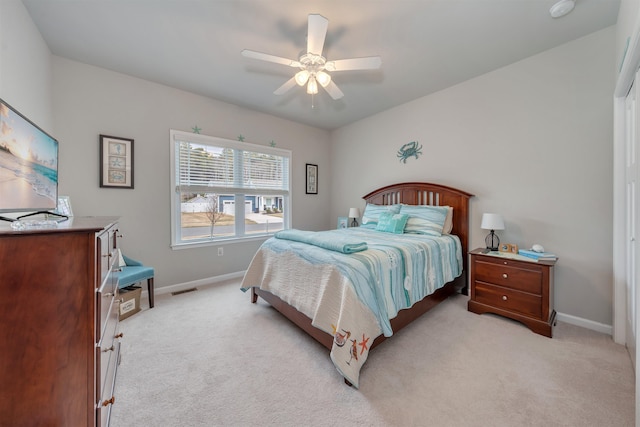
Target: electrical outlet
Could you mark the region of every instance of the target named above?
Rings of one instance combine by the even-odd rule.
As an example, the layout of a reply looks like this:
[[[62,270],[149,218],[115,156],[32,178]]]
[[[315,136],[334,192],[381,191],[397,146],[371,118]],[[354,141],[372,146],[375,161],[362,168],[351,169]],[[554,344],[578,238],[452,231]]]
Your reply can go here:
[[[224,255],[224,251],[223,247],[219,247],[218,250],[218,256],[222,256]]]

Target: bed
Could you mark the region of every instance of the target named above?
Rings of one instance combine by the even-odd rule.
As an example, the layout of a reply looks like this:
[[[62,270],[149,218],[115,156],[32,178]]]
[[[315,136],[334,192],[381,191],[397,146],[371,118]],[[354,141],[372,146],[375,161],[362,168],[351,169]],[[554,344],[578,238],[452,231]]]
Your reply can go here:
[[[250,291],[253,304],[260,297],[328,349],[333,363],[349,385],[359,388],[359,372],[372,349],[454,293],[467,294],[467,258],[469,239],[469,193],[439,184],[411,182],[386,186],[363,196],[366,206],[361,227],[323,232],[300,232],[293,230],[267,240],[256,253],[243,279],[242,290]],[[413,217],[404,213],[426,208],[439,214],[449,209],[450,233],[408,234],[411,218],[403,232],[382,233],[380,226],[391,217],[401,222],[396,227],[405,227],[402,221]],[[378,217],[380,225],[370,220],[374,211],[384,212]],[[332,244],[328,250],[323,248],[325,240]],[[443,265],[442,271],[436,270],[435,265]],[[420,267],[422,262],[431,267]]]

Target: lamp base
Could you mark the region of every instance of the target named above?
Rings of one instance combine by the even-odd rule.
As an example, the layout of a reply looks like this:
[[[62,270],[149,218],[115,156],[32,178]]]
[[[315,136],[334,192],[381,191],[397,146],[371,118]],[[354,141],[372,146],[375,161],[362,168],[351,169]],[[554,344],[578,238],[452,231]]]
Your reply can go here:
[[[359,223],[358,225],[358,222],[356,218],[355,217],[351,223],[351,227],[358,227]]]
[[[486,249],[490,251],[498,251],[499,249],[500,240],[498,236],[495,234],[494,230],[491,230],[489,234],[487,235],[485,239]]]

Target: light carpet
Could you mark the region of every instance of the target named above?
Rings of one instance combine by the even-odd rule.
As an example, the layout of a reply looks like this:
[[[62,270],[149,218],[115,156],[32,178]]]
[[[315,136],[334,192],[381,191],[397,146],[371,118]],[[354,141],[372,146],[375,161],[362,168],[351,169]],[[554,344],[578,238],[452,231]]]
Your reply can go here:
[[[489,314],[479,315],[466,311],[468,297],[457,295],[447,300],[372,351],[361,372],[359,391],[346,386],[330,360],[329,352],[263,301],[251,305],[249,294],[239,291],[239,280],[205,287],[187,294],[156,296],[156,305],[122,321],[122,360],[118,371],[111,427],[150,426],[594,426],[634,426],[634,373],[625,347],[615,344],[610,336],[559,322],[552,339],[536,335],[518,322]]]

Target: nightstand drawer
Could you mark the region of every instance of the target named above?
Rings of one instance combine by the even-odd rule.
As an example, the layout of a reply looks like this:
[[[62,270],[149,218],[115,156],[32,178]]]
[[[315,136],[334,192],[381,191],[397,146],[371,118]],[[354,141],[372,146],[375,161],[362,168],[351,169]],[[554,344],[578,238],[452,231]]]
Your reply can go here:
[[[485,304],[513,312],[516,312],[539,319],[542,315],[542,310],[541,297],[534,295],[513,290],[476,281],[475,284],[475,300],[479,303]]]
[[[476,259],[474,267],[475,269],[475,279],[480,281],[492,283],[497,285],[538,295],[542,294],[543,275],[541,269],[529,268],[520,268],[521,262],[516,266],[504,261],[499,263],[493,262],[487,262],[483,260]]]

